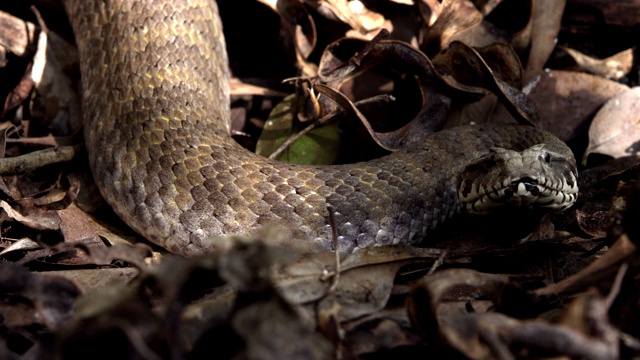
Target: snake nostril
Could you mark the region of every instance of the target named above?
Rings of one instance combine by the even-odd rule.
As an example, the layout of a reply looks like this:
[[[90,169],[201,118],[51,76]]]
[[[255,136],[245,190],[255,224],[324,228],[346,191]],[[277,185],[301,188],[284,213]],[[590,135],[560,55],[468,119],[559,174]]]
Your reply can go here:
[[[544,151],[539,155],[539,159],[541,162],[550,163],[551,161],[551,157],[549,153],[545,151]]]

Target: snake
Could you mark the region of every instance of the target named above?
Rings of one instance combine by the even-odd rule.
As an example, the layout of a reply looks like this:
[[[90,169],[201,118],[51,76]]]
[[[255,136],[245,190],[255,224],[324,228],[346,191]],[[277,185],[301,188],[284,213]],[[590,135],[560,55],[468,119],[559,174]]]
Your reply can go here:
[[[115,213],[130,227],[151,242],[179,255],[194,256],[211,252],[219,236],[249,234],[269,224],[284,224],[289,241],[308,244],[313,251],[330,250],[348,253],[376,246],[420,244],[441,224],[458,213],[484,214],[504,209],[537,207],[563,211],[575,202],[578,192],[576,162],[570,149],[560,139],[536,127],[519,125],[467,125],[439,131],[413,146],[370,161],[337,165],[297,165],[266,159],[239,146],[230,135],[230,75],[221,22],[215,0],[65,0],[64,5],[71,23],[79,51],[81,100],[85,141],[89,162],[98,189]],[[329,215],[329,207],[333,208],[333,221]]]

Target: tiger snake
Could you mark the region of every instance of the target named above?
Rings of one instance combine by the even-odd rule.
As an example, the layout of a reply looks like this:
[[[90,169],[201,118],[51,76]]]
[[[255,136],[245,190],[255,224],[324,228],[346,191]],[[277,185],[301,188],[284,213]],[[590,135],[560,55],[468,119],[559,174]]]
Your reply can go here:
[[[187,256],[205,253],[211,250],[212,239],[219,235],[247,234],[269,223],[284,223],[290,231],[289,237],[311,244],[318,249],[333,249],[332,228],[328,220],[328,205],[334,208],[339,252],[351,252],[361,248],[394,244],[415,244],[421,241],[437,226],[458,212],[483,213],[505,206],[565,209],[576,200],[578,190],[576,164],[570,149],[553,135],[534,127],[517,125],[480,125],[452,128],[429,136],[417,147],[399,150],[379,159],[352,164],[324,166],[296,165],[269,160],[244,149],[230,137],[229,106],[229,75],[225,45],[216,3],[205,0],[66,0],[65,6],[75,34],[80,56],[82,109],[86,146],[95,181],[103,197],[127,224],[147,239],[175,253]]]

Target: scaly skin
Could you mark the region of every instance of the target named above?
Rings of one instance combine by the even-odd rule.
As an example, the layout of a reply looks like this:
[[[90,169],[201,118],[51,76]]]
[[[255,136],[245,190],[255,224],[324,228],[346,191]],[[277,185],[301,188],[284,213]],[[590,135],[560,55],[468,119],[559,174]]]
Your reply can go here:
[[[529,127],[465,127],[444,131],[426,139],[421,148],[401,151],[374,161],[338,166],[300,166],[267,160],[240,147],[229,137],[229,77],[223,36],[215,2],[203,0],[67,0],[65,5],[74,29],[80,53],[85,136],[91,167],[102,195],[124,221],[143,236],[173,252],[188,256],[207,252],[211,246],[210,239],[216,235],[248,233],[266,223],[281,222],[292,228],[292,236],[326,249],[332,248],[327,205],[335,207],[340,251],[349,252],[356,248],[399,243],[416,244],[436,225],[460,210],[457,193],[458,175],[467,164],[496,146],[521,150],[541,142],[567,156],[575,169],[575,161],[564,144],[546,132]]]

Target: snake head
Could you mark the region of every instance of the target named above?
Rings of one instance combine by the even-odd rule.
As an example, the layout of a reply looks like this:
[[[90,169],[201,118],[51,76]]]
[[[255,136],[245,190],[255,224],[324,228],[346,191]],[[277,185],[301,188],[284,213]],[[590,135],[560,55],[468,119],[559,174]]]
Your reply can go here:
[[[517,208],[544,208],[558,210],[568,209],[576,201],[578,193],[577,176],[577,171],[574,158],[571,154],[567,154],[568,149],[558,148],[544,144],[537,144],[521,151],[510,150],[501,148],[491,148],[488,153],[466,166],[460,174],[458,192],[458,199],[463,208],[469,213],[475,215],[481,215],[493,212]]]

